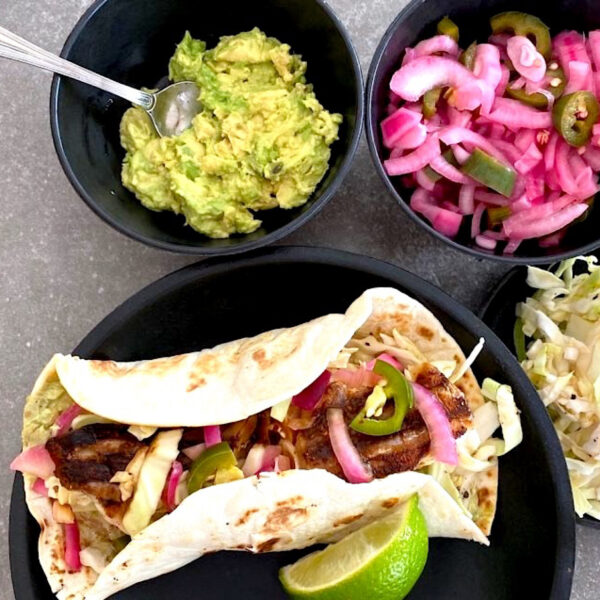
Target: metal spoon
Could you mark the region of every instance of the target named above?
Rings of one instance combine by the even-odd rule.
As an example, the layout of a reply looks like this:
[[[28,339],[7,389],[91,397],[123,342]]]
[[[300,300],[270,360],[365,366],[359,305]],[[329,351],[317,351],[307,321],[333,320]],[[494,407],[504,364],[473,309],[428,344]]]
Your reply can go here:
[[[172,84],[155,93],[148,93],[114,81],[68,61],[42,49],[0,26],[0,57],[15,60],[75,79],[121,97],[146,110],[160,136],[170,136],[179,134],[190,126],[193,118],[202,109],[198,99],[199,91],[195,83],[186,81]]]

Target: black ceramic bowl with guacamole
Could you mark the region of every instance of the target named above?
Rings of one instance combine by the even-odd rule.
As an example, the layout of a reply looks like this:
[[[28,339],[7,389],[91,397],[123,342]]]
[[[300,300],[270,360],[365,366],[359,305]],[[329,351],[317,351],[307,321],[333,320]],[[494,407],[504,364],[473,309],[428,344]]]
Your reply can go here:
[[[147,244],[182,253],[199,254],[227,254],[251,250],[287,235],[319,211],[335,192],[349,168],[359,140],[363,113],[362,79],[357,57],[347,33],[330,8],[320,0],[262,0],[258,2],[190,3],[186,0],[97,0],[82,17],[67,40],[61,56],[132,87],[163,87],[168,76],[192,79],[193,62],[204,52],[212,67],[228,72],[224,85],[231,84],[230,69],[219,60],[233,53],[220,40],[227,36],[248,53],[269,45],[278,77],[295,79],[286,87],[293,95],[273,110],[267,136],[255,136],[251,153],[244,154],[244,135],[238,141],[240,148],[222,145],[210,127],[236,127],[219,112],[220,99],[209,91],[212,74],[199,80],[206,92],[204,116],[184,138],[173,141],[155,140],[143,114],[131,110],[121,126],[124,114],[131,107],[127,102],[80,83],[56,76],[51,90],[51,126],[57,153],[67,176],[81,197],[99,216],[122,233]],[[262,94],[229,95],[247,105],[237,116],[244,129],[260,127],[260,120],[269,115]],[[295,132],[302,130],[304,143],[286,154],[280,149],[294,145],[285,142],[278,147],[279,161],[272,158],[269,140],[286,132],[273,127],[275,122],[288,123]],[[294,107],[309,105],[312,124],[303,122]],[[272,73],[252,72],[259,89]],[[180,58],[171,61],[179,45]],[[249,38],[234,37],[249,31]],[[218,54],[206,52],[220,47]],[[261,114],[251,123],[257,109]],[[290,177],[278,175],[279,168]]]

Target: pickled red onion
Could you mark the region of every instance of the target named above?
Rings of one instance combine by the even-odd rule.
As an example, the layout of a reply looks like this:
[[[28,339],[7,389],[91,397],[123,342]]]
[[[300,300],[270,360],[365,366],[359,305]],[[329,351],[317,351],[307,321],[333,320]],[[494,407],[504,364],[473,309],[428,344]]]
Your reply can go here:
[[[327,418],[329,430],[329,435],[332,448],[346,478],[351,483],[365,483],[371,481],[373,477],[370,467],[363,462],[350,437],[347,427],[345,423],[343,410],[339,408],[329,408],[327,411]]]
[[[213,426],[204,426],[203,431],[204,437],[204,441],[207,448],[219,443],[222,441],[220,427],[218,424]]]
[[[507,53],[517,72],[525,78],[535,82],[539,82],[544,78],[546,71],[546,63],[544,58],[537,50],[534,44],[526,36],[511,36],[507,42]]]
[[[43,479],[38,477],[34,482],[32,485],[32,490],[36,493],[42,496],[48,497],[48,490]]]
[[[74,419],[82,413],[83,409],[78,405],[74,404],[61,413],[56,419],[55,423],[58,427],[57,436],[62,435],[68,431]]]
[[[11,462],[10,467],[11,470],[19,471],[45,479],[54,473],[55,465],[50,455],[46,449],[44,443],[31,447],[23,451]]]
[[[303,390],[292,398],[292,403],[301,409],[310,411],[314,409],[322,397],[328,385],[331,378],[331,371],[325,370],[319,377]]]
[[[64,561],[69,572],[77,572],[81,570],[80,551],[80,537],[78,525],[75,520],[72,524],[64,524]]]
[[[456,441],[452,432],[452,427],[445,408],[437,398],[431,391],[417,383],[413,382],[412,385],[414,392],[415,405],[422,417],[427,427],[431,441],[430,448],[431,454],[435,460],[451,465],[458,465],[458,456],[456,446]]]
[[[166,488],[165,501],[168,511],[171,512],[176,508],[176,491],[183,473],[183,466],[179,461],[175,460],[172,464],[170,472],[167,481]]]

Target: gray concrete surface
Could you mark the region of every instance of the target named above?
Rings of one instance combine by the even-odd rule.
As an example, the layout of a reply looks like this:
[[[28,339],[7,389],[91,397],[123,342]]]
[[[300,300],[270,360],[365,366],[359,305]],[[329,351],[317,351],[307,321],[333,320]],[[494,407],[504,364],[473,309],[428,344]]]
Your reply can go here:
[[[8,469],[9,460],[19,451],[19,428],[23,399],[43,365],[54,351],[69,351],[99,320],[146,283],[195,260],[147,248],[116,233],[94,215],[70,187],[60,167],[52,145],[48,120],[49,74],[0,59],[0,409],[6,433],[0,437],[0,599],[13,599],[9,570],[7,540],[9,503],[12,475]],[[378,179],[363,141],[352,170],[340,192],[319,216],[283,242],[337,247],[384,259],[417,273],[435,283],[475,311],[506,268],[492,262],[480,262],[451,250],[421,231],[405,217]],[[1,0],[0,5],[0,24],[52,51],[58,52],[73,25],[89,4],[89,0]],[[382,34],[406,0],[331,0],[355,41],[366,74],[371,57]],[[572,600],[596,600],[600,595],[600,532],[577,527],[577,562]]]

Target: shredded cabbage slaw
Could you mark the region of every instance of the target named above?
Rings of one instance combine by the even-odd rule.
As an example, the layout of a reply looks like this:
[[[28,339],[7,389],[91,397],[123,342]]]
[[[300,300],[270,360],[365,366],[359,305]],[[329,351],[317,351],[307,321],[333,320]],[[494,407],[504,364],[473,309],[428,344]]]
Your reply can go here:
[[[517,315],[521,321],[523,335],[529,338],[522,366],[537,390],[551,417],[565,455],[571,483],[576,513],[581,517],[586,514],[600,520],[600,269],[594,256],[564,260],[553,272],[529,266],[527,283],[536,290],[533,296],[517,306]],[[516,338],[520,336],[517,328]]]

